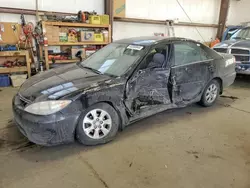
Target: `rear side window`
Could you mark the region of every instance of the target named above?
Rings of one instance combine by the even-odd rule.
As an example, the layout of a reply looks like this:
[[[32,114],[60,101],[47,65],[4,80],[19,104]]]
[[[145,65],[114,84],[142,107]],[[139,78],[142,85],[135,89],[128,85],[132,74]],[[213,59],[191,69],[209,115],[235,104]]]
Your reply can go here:
[[[195,62],[202,61],[210,59],[207,55],[205,51],[202,49],[200,44],[191,42],[179,42],[174,44],[174,53],[175,65],[183,65]]]

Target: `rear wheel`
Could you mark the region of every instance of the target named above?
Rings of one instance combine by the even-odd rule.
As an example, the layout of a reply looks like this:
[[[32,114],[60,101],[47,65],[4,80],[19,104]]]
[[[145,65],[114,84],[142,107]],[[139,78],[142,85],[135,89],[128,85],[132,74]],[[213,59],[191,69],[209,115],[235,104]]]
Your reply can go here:
[[[218,81],[216,80],[212,80],[206,87],[202,96],[200,103],[202,106],[207,107],[211,106],[215,103],[218,98],[220,91],[220,85]]]
[[[117,113],[113,107],[106,103],[98,103],[90,107],[82,114],[80,118],[77,126],[76,133],[77,140],[81,143],[85,145],[92,145],[103,144],[108,142],[112,140],[115,136],[118,130],[119,126],[119,118]]]

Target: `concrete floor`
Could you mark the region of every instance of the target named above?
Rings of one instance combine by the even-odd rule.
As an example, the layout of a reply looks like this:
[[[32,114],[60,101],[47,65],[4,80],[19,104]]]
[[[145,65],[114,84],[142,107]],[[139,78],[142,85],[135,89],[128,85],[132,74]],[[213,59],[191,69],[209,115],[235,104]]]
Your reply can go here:
[[[46,148],[29,143],[18,131],[12,121],[11,104],[12,97],[18,90],[11,88],[0,89],[0,109],[1,113],[0,124],[0,187],[7,188],[39,188],[43,187],[66,188],[90,187],[101,188],[155,187],[188,188],[226,188],[230,187],[245,188],[250,188],[250,86],[250,79],[238,78],[234,85],[227,89],[223,95],[227,97],[221,97],[215,106],[208,108],[203,108],[195,104],[186,108],[161,113],[136,123],[126,128],[123,132],[118,134],[114,141],[105,145],[94,147],[87,147],[76,144]],[[231,96],[238,98],[226,98]]]

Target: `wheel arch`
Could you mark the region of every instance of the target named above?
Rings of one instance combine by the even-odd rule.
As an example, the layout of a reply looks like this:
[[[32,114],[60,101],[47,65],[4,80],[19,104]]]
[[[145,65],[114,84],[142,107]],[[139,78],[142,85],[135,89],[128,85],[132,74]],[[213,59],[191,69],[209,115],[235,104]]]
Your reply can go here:
[[[211,80],[217,80],[219,82],[220,86],[220,94],[224,93],[223,92],[223,81],[220,77],[216,77]]]
[[[129,121],[127,113],[124,106],[120,105],[119,107],[117,104],[110,100],[102,100],[95,103],[92,103],[90,106],[100,103],[106,103],[113,107],[117,113],[119,118],[119,129],[122,130],[124,130],[122,129],[126,126],[124,125],[127,125]]]

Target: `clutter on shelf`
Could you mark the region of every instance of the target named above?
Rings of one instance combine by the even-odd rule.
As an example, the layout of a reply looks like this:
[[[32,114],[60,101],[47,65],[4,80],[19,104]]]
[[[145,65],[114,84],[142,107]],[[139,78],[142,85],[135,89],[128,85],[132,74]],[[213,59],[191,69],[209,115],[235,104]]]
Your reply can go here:
[[[11,84],[15,87],[18,86],[24,82],[26,78],[48,69],[57,63],[73,63],[81,61],[85,59],[103,47],[111,42],[111,28],[109,15],[99,15],[94,11],[90,12],[84,11],[80,11],[76,14],[68,15],[56,15],[53,13],[39,13],[41,20],[36,25],[28,20],[26,20],[24,15],[21,15],[21,24],[13,23],[0,22],[0,86],[7,86]]]
[[[0,53],[0,87],[6,87],[11,85],[11,83],[13,87],[17,87],[21,85],[26,79],[26,78],[31,76],[30,60],[29,58],[28,51],[3,51],[1,52]]]
[[[109,41],[109,33],[108,29],[94,28],[83,28],[84,26],[76,28],[69,27],[63,26],[65,27],[47,25],[45,30],[44,28],[44,33],[48,41],[48,44],[58,43],[61,42],[66,43],[89,42],[104,42],[108,43]]]
[[[109,15],[99,15],[95,12],[89,12],[79,11],[77,17],[69,16],[43,15],[43,21],[41,22],[44,40],[42,45],[40,45],[44,52],[45,58],[45,68],[47,69],[55,63],[72,63],[76,62],[81,61],[89,56],[98,50],[111,42],[111,27],[109,24]]]

